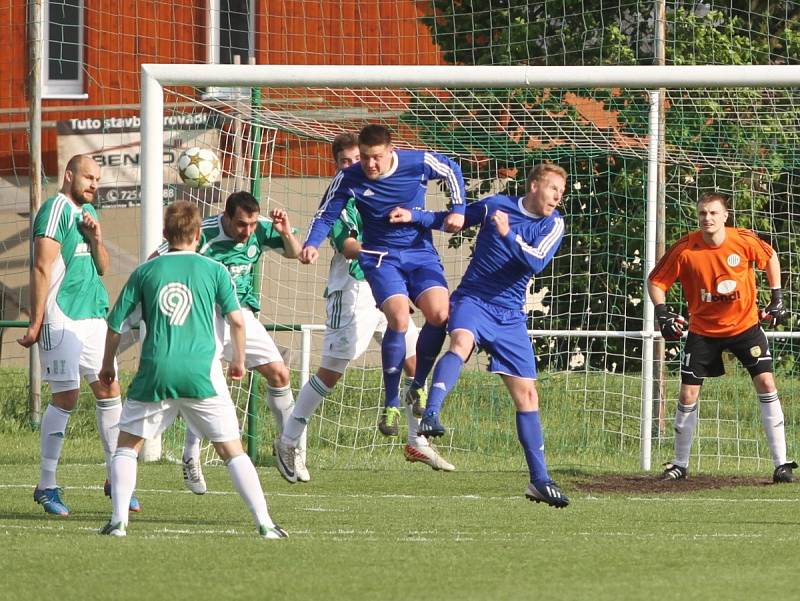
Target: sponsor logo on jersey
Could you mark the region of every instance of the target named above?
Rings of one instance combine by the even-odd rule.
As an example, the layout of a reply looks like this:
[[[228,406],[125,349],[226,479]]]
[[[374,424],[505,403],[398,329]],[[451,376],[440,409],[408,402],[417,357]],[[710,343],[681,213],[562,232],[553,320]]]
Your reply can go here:
[[[727,303],[736,301],[741,298],[740,292],[736,290],[728,294],[715,294],[704,289],[700,289],[701,302],[720,302]]]
[[[363,196],[368,197],[373,196],[374,194],[374,192],[370,189],[368,188],[363,192]]]
[[[731,267],[737,267],[741,262],[741,257],[734,253],[727,257],[727,264]]]
[[[159,292],[158,299],[160,311],[169,318],[170,325],[175,326],[182,326],[185,322],[191,310],[193,302],[193,296],[191,290],[184,284],[177,282],[171,282],[162,287]]]
[[[231,265],[227,266],[228,271],[232,277],[236,277],[250,273],[253,264],[246,264],[244,265]]]

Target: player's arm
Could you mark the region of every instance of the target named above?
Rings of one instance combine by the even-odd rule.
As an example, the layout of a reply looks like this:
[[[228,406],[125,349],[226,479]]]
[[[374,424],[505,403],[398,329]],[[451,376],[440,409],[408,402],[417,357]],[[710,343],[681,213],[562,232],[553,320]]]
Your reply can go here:
[[[116,379],[116,373],[114,359],[116,356],[119,346],[121,337],[120,333],[108,328],[106,336],[104,354],[101,369],[98,375],[99,380],[106,385],[111,385]]]
[[[445,217],[442,229],[451,233],[459,231],[464,227],[464,216],[466,204],[466,196],[464,180],[460,166],[454,161],[446,156],[431,152],[425,152],[424,161],[427,178],[443,180],[449,190],[452,207],[450,213]]]
[[[17,340],[20,345],[27,348],[31,347],[38,339],[44,318],[46,301],[50,286],[52,267],[61,250],[61,244],[52,238],[40,236],[35,239],[34,246],[34,263],[31,275],[30,305],[30,323],[25,335]]]
[[[444,230],[446,217],[451,214],[449,211],[431,211],[419,208],[407,209],[401,207],[397,207],[389,213],[389,219],[390,223],[415,223],[429,229],[440,230]],[[486,206],[484,201],[479,201],[468,204],[465,210],[464,221],[462,229],[474,226],[482,222],[486,213]]]
[[[510,228],[508,216],[504,211],[496,210],[490,217],[491,223],[483,227],[489,227],[493,224],[504,243],[514,257],[527,265],[535,273],[542,271],[550,262],[559,248],[564,232],[564,220],[559,217],[552,219],[550,225],[539,232],[529,240],[525,240],[522,233],[516,233]]]
[[[88,211],[82,212],[82,221],[80,224],[80,228],[87,237],[90,245],[92,258],[99,275],[104,275],[110,264],[110,259],[106,248],[103,242],[101,227],[98,219]]]
[[[681,338],[687,322],[684,317],[677,313],[672,312],[666,304],[666,291],[648,279],[647,287],[649,296],[654,306],[654,313],[663,337],[667,340],[676,340]]]
[[[225,317],[230,327],[230,333],[233,346],[233,355],[230,363],[228,372],[232,379],[239,380],[244,377],[245,371],[245,344],[246,338],[244,317],[241,309],[236,309],[227,313]]]
[[[289,220],[288,212],[284,209],[273,209],[270,213],[273,229],[280,235],[283,245],[284,253],[284,257],[293,259],[298,257],[301,250],[301,245],[295,236]]]
[[[121,333],[134,313],[138,316],[141,309],[141,289],[139,283],[139,271],[137,268],[132,274],[122,289],[118,298],[107,317],[107,332],[102,366],[98,376],[101,382],[108,384],[112,383],[116,378],[114,361],[120,345]]]
[[[773,250],[771,255],[765,267],[766,278],[771,291],[771,299],[769,303],[760,313],[760,318],[763,320],[770,319],[770,327],[774,327],[784,322],[788,314],[785,306],[783,300],[780,265],[777,253]]]
[[[342,187],[344,172],[340,171],[334,178],[331,184],[323,197],[320,207],[309,225],[309,229],[301,251],[298,256],[301,263],[308,264],[313,263],[319,257],[318,249],[323,240],[327,237],[335,222],[351,196],[349,192]]]

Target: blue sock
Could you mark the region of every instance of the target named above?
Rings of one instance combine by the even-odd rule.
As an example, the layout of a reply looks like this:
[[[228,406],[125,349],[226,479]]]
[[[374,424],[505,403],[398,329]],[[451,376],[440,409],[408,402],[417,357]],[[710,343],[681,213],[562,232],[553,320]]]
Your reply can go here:
[[[433,374],[426,407],[425,415],[429,415],[435,413],[440,413],[444,399],[457,381],[463,367],[464,363],[460,356],[448,350],[436,364]]]
[[[547,470],[544,454],[544,439],[538,411],[519,412],[519,410],[516,414],[516,422],[518,437],[522,446],[529,469],[531,482],[549,481],[550,477]]]
[[[416,367],[414,379],[414,386],[417,388],[423,388],[427,378],[431,371],[442,347],[446,336],[446,326],[433,326],[426,322],[421,329],[416,346]]]
[[[399,390],[399,385],[403,374],[402,369],[406,353],[405,332],[400,332],[387,328],[383,337],[381,352],[385,393],[385,407],[400,407]]]

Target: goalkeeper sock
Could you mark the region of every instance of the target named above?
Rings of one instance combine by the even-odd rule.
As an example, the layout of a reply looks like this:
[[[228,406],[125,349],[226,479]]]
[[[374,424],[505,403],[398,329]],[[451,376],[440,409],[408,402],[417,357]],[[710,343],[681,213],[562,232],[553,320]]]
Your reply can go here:
[[[200,450],[200,445],[202,438],[194,433],[194,431],[187,425],[185,437],[185,441],[182,459],[184,463],[192,459],[199,462]]]
[[[300,391],[290,416],[285,425],[282,437],[283,442],[296,447],[299,446],[301,437],[315,411],[321,403],[324,397],[330,393],[331,389],[326,386],[320,378],[314,375],[308,381]]]
[[[49,403],[42,418],[40,428],[40,448],[41,458],[39,483],[37,489],[56,488],[56,472],[57,466],[63,446],[66,428],[71,412],[53,405]]]
[[[105,455],[105,463],[108,480],[110,479],[111,463],[117,445],[117,441],[119,434],[119,422],[122,410],[121,396],[117,396],[112,398],[96,400],[96,420],[98,431]]]
[[[416,351],[416,367],[414,379],[414,386],[418,388],[424,387],[427,378],[433,368],[435,362],[442,348],[446,335],[446,326],[433,326],[426,322],[421,329],[417,342]]]
[[[529,470],[531,483],[551,480],[546,465],[544,453],[544,439],[538,410],[534,411],[516,411],[516,423],[518,438],[521,444]]]
[[[456,383],[463,367],[464,363],[460,356],[448,350],[436,364],[431,381],[425,413],[440,413],[445,397]]]
[[[674,464],[685,468],[689,466],[689,458],[694,432],[697,422],[697,402],[690,405],[684,405],[678,402],[674,425],[675,437],[675,455]]]
[[[257,526],[263,525],[273,528],[274,524],[269,514],[266,500],[256,470],[249,457],[245,454],[241,454],[229,459],[226,464],[232,483],[250,511]]]
[[[406,349],[405,344],[405,338],[406,332],[399,332],[387,327],[383,337],[381,350],[385,395],[385,407],[400,407],[399,391],[399,386],[402,376],[402,366],[404,362]]]
[[[784,425],[784,416],[777,391],[774,392],[758,394],[762,423],[767,440],[772,456],[774,464],[777,467],[787,463],[787,454]]]
[[[279,435],[282,431],[291,413],[294,402],[293,394],[290,385],[280,388],[274,387],[267,385],[267,403],[277,425]]]
[[[127,447],[118,447],[115,452],[111,464],[111,471],[110,475],[111,487],[112,513],[111,524],[121,523],[128,525],[129,507],[131,497],[135,488],[137,475],[137,459],[138,455],[135,449]]]

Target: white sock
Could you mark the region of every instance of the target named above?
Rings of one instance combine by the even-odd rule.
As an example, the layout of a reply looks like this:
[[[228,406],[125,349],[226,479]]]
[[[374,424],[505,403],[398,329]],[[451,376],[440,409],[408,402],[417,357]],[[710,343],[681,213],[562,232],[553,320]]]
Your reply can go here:
[[[426,437],[417,435],[418,428],[420,421],[420,419],[414,416],[412,406],[406,404],[404,407],[407,420],[408,431],[407,438],[407,444],[417,447],[424,446],[429,446],[429,443]]]
[[[267,404],[274,418],[280,435],[283,431],[284,427],[290,416],[294,402],[293,394],[290,386],[278,388],[267,385]]]
[[[121,396],[116,397],[96,400],[96,420],[98,431],[105,455],[105,462],[107,477],[110,481],[111,465],[112,458],[116,449],[119,432],[119,422],[122,410]]]
[[[282,439],[284,443],[299,447],[310,420],[323,399],[331,390],[314,374],[300,391],[289,418],[285,424]]]
[[[758,394],[762,423],[775,467],[782,465],[787,463],[787,455],[784,424],[784,416],[777,391],[769,393]]]
[[[245,454],[241,454],[228,460],[226,464],[232,483],[252,514],[257,526],[263,525],[273,528],[274,524],[269,514],[266,500],[256,470],[249,457]]]
[[[183,462],[186,462],[190,459],[194,459],[196,463],[199,461],[200,451],[200,445],[202,438],[194,433],[194,431],[187,425],[186,429],[184,450],[182,458]]]
[[[136,485],[137,469],[137,453],[134,449],[126,447],[118,447],[115,452],[111,463],[112,509],[111,524],[121,523],[128,525],[129,508],[130,500]]]
[[[49,403],[42,418],[40,428],[40,479],[37,487],[40,489],[53,488],[57,487],[56,478],[56,470],[63,446],[66,428],[71,412],[53,405]]]
[[[679,402],[677,407],[674,425],[675,435],[675,455],[674,464],[686,468],[689,464],[689,458],[694,432],[697,422],[697,403],[689,405],[684,405]]]

